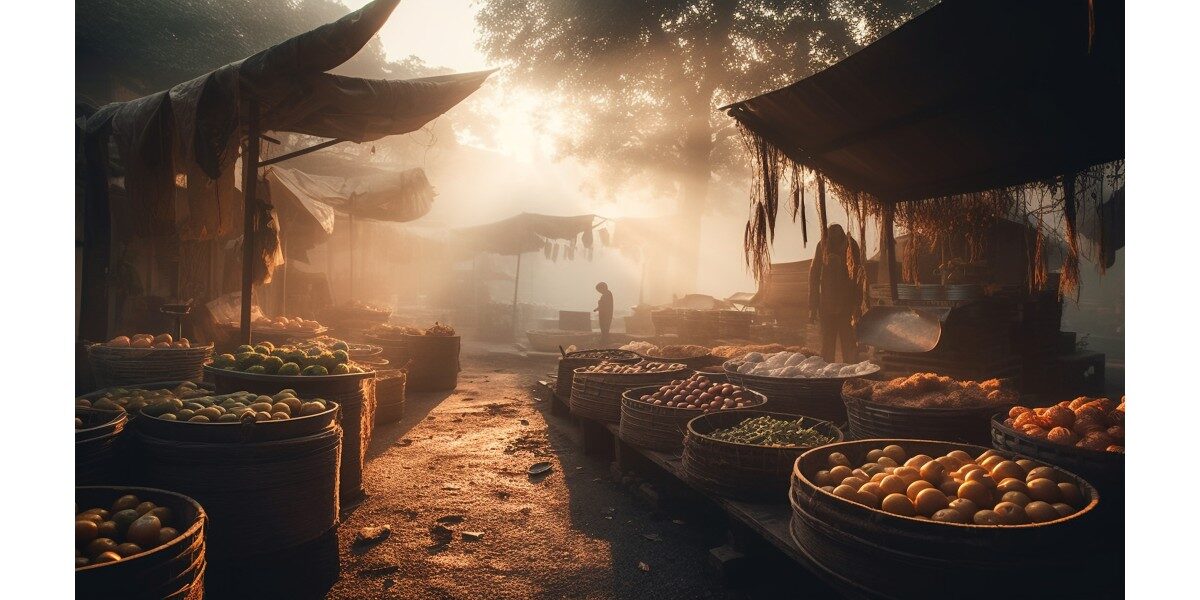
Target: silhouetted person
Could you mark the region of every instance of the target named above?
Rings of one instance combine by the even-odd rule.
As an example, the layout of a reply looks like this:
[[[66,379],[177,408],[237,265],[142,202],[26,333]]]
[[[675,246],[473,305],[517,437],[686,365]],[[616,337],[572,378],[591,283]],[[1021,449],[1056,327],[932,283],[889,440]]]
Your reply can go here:
[[[593,311],[598,313],[599,326],[601,331],[600,346],[604,346],[608,344],[610,331],[613,317],[613,297],[605,282],[600,282],[595,287],[596,291],[601,294],[597,308]]]
[[[858,362],[856,336],[851,320],[858,315],[861,301],[861,288],[855,280],[859,271],[859,252],[857,243],[847,236],[840,225],[835,224],[828,227],[825,238],[818,243],[810,269],[810,320],[820,324],[822,358],[834,363],[836,344],[840,338],[843,362]]]

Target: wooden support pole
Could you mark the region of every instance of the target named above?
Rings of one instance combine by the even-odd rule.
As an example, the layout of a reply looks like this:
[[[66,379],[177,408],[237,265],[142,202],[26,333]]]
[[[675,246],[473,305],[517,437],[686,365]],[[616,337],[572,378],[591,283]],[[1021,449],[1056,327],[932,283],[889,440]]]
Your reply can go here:
[[[244,227],[243,232],[243,272],[241,294],[241,323],[240,337],[243,344],[251,344],[251,313],[253,290],[253,276],[255,256],[254,247],[254,229],[256,217],[256,195],[260,137],[258,119],[259,105],[257,100],[252,97],[247,100],[247,140],[243,160]]]
[[[824,240],[828,226],[828,218],[826,202],[826,188],[824,178],[819,176],[818,179],[818,204],[817,208],[820,228],[820,234],[819,239]]]
[[[349,257],[349,279],[347,287],[347,301],[354,299],[355,265],[356,241],[356,230],[355,219],[353,210],[355,205],[354,196],[351,196],[349,203],[349,224],[348,235]]]
[[[880,231],[880,264],[877,282],[889,285],[889,298],[894,302],[897,298],[897,284],[899,277],[896,266],[896,253],[894,231],[894,222],[895,202],[885,201],[882,204]]]
[[[512,305],[512,316],[511,329],[515,339],[519,338],[518,327],[518,294],[522,255],[518,252],[517,256]]]
[[[291,153],[286,154],[258,163],[258,167],[263,167],[278,163],[293,158],[311,153],[345,141],[339,138],[335,138]]]
[[[639,289],[639,295],[638,306],[644,306],[644,296],[647,266],[645,257],[643,255],[641,267],[641,273]]]

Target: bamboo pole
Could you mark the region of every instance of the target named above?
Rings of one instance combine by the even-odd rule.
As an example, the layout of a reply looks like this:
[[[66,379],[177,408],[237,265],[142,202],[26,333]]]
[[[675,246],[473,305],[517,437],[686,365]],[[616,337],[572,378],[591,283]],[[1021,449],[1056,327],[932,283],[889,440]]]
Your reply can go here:
[[[819,239],[824,240],[828,226],[828,219],[826,201],[826,189],[824,177],[818,177],[818,206],[817,206],[820,229],[820,234]]]
[[[243,271],[241,295],[241,327],[240,336],[243,344],[249,344],[251,340],[251,312],[253,288],[254,238],[255,204],[256,188],[259,157],[259,140],[260,134],[258,120],[259,103],[251,96],[248,100],[247,123],[248,135],[243,160],[244,225],[243,230]]]
[[[521,253],[517,253],[517,257],[512,306],[512,319],[511,328],[513,332],[514,338],[518,338],[518,294],[521,263]]]
[[[895,202],[885,201],[882,204],[880,231],[880,270],[878,274],[878,282],[889,284],[889,298],[894,302],[897,298],[897,288],[898,274],[896,270],[896,253],[894,231],[894,220]]]

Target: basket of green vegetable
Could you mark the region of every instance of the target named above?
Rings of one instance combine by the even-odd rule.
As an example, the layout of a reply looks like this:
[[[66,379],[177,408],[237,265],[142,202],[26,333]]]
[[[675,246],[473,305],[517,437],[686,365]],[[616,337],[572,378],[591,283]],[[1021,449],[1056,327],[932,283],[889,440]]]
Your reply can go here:
[[[341,495],[343,500],[355,500],[363,497],[362,476],[364,459],[374,426],[375,399],[374,390],[369,381],[376,376],[374,370],[364,369],[349,360],[348,344],[336,339],[332,343],[312,342],[305,348],[289,345],[276,347],[269,343],[239,347],[237,354],[217,356],[204,370],[212,380],[219,395],[242,391],[271,396],[289,388],[302,398],[321,398],[339,405],[344,439],[341,470]]]
[[[731,412],[717,412],[695,417],[688,423],[682,458],[682,475],[693,486],[727,497],[751,500],[785,498],[789,487],[791,471],[796,458],[811,448],[843,440],[843,432],[831,423],[802,416],[754,410],[739,410]]]

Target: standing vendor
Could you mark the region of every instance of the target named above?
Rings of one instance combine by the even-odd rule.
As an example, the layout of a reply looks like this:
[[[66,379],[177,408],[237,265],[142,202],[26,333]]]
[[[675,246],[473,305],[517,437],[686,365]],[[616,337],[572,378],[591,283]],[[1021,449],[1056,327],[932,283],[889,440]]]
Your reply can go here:
[[[601,294],[597,308],[592,312],[597,312],[601,333],[600,346],[607,346],[609,339],[609,334],[611,327],[613,316],[613,296],[605,282],[600,282],[595,287],[596,291]]]
[[[858,363],[856,336],[852,320],[860,316],[861,288],[857,280],[862,272],[859,262],[859,252],[857,242],[848,237],[840,225],[829,225],[825,236],[817,245],[809,275],[810,297],[810,321],[819,322],[821,338],[821,355],[827,362],[834,362],[836,345],[840,339],[843,362]]]

